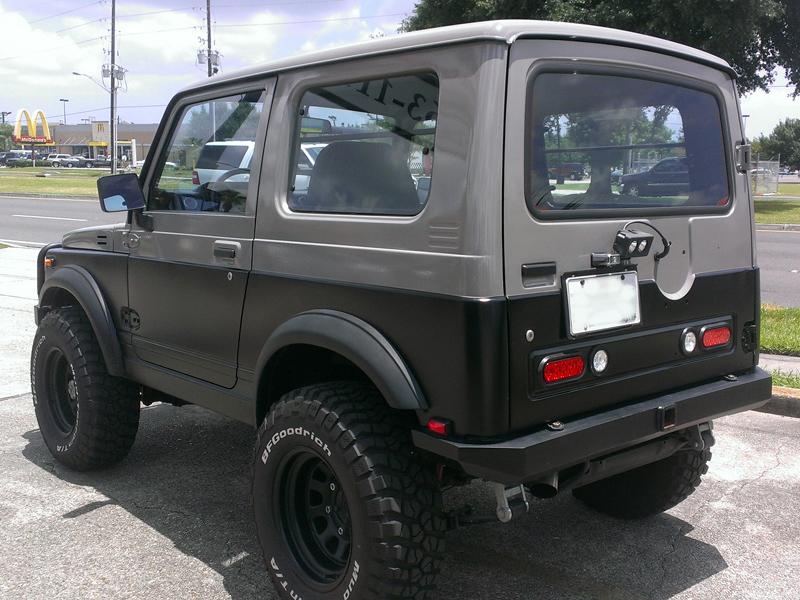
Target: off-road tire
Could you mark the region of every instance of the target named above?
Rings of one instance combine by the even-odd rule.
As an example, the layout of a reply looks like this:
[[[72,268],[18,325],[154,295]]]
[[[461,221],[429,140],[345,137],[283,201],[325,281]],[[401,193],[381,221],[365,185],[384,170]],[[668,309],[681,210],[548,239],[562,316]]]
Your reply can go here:
[[[411,598],[421,600],[427,597],[443,564],[445,523],[440,493],[433,469],[414,454],[408,426],[402,416],[388,408],[375,387],[357,383],[338,382],[296,389],[276,403],[260,428],[254,457],[253,500],[257,531],[270,576],[281,598],[313,598],[317,600],[387,600]]]
[[[711,450],[707,448],[701,450],[682,450],[669,457],[573,490],[572,495],[591,508],[603,513],[622,519],[637,519],[652,516],[663,512],[685,500],[701,484],[701,478],[708,470],[708,463],[711,457]]]
[[[110,466],[123,459],[131,449],[138,429],[140,401],[138,386],[126,380],[109,375],[89,320],[80,308],[66,307],[50,311],[40,322],[33,345],[31,361],[32,394],[36,415],[44,441],[55,458],[69,468],[82,471]]]

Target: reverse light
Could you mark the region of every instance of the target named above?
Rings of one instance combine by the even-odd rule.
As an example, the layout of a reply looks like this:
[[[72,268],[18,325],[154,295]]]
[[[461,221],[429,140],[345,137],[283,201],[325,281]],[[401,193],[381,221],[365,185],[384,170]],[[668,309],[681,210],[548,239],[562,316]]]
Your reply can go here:
[[[704,330],[701,335],[701,342],[704,348],[711,348],[728,344],[731,338],[731,330],[726,326],[722,326]]]
[[[694,352],[697,346],[697,337],[695,333],[691,330],[687,330],[682,333],[681,339],[681,346],[684,354],[688,355]]]
[[[546,363],[542,371],[543,380],[547,383],[553,383],[578,377],[583,374],[585,365],[583,358],[578,356],[573,357],[550,360],[545,359]]]
[[[601,349],[596,351],[592,357],[592,370],[594,374],[598,375],[604,372],[607,368],[609,363],[609,359],[608,354],[605,350]]]

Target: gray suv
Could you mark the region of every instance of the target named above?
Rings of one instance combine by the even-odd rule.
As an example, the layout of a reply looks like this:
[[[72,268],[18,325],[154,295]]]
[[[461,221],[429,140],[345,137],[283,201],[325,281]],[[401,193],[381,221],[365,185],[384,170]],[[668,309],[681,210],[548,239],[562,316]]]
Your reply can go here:
[[[258,430],[252,485],[254,516],[267,570],[281,598],[349,599],[426,598],[434,588],[448,528],[492,520],[506,522],[526,514],[532,502],[567,491],[592,508],[626,519],[664,512],[691,494],[709,466],[715,418],[760,406],[771,396],[771,377],[758,368],[759,273],[756,266],[748,164],[732,68],[716,57],[663,40],[578,25],[515,21],[465,25],[408,34],[289,59],[210,79],[180,92],[169,104],[140,177],[128,173],[98,180],[102,209],[126,212],[125,223],[75,231],[40,251],[32,380],[35,409],[44,441],[59,462],[78,470],[106,467],[124,458],[134,445],[141,403],[193,403],[250,424]],[[687,185],[665,196],[621,194],[612,187],[612,173],[641,155],[685,157]],[[441,491],[479,478],[496,493],[492,514],[443,509]],[[194,175],[203,151],[232,141],[252,143],[252,160]],[[585,164],[590,180],[552,184],[548,164]]]

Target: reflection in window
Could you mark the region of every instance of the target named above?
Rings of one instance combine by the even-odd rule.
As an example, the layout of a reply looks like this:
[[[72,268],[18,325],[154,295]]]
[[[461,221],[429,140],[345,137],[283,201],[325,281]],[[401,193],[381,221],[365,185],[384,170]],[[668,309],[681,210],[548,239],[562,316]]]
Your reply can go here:
[[[263,107],[263,92],[248,92],[191,105],[184,110],[166,152],[162,157],[150,190],[149,205],[150,210],[181,210],[240,214],[245,212],[250,165],[254,150],[257,130]]]
[[[433,166],[434,142],[438,105],[438,79],[431,73],[349,83],[312,89],[304,94],[299,107],[294,141],[289,206],[294,211],[397,215],[411,215],[419,213],[427,200]]]
[[[530,96],[529,151],[528,203],[533,210],[611,210],[656,209],[669,211],[683,208],[725,205],[729,199],[720,114],[716,99],[710,94],[671,84],[618,76],[572,73],[542,73],[535,78]]]

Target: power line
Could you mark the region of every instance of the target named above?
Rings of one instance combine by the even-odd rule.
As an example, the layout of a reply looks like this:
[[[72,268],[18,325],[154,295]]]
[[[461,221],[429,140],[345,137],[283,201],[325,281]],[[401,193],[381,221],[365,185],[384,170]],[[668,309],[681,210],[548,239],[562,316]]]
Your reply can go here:
[[[101,1],[95,2],[71,9],[67,11],[44,17],[28,22],[29,25],[61,16],[74,12],[78,11],[91,6],[103,4],[102,0]]]

